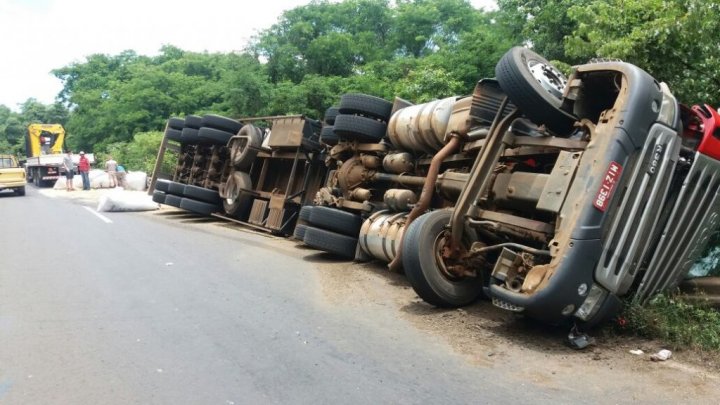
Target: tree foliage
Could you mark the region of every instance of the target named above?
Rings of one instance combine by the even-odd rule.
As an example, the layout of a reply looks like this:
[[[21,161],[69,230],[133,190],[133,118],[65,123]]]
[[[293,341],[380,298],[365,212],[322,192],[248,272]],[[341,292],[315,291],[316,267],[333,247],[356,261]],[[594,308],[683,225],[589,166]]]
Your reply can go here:
[[[129,147],[136,142],[147,144],[147,139],[135,136],[162,130],[169,115],[216,113],[234,117],[285,114],[303,114],[320,119],[326,108],[338,102],[341,93],[362,92],[392,100],[395,95],[417,102],[454,95],[470,94],[477,80],[494,75],[495,64],[510,47],[523,44],[563,66],[581,63],[592,57],[619,57],[643,68],[667,83],[683,103],[707,102],[716,106],[720,101],[720,76],[717,37],[720,26],[718,1],[681,0],[498,0],[497,11],[474,10],[467,0],[348,0],[340,2],[317,0],[285,12],[273,25],[262,31],[241,52],[225,53],[189,52],[170,45],[162,47],[156,56],[142,56],[130,50],[114,55],[96,54],[53,71],[64,85],[55,103],[46,106],[31,98],[19,106],[17,112],[0,105],[0,148],[21,154],[27,125],[33,122],[59,123],[66,126],[69,147],[99,152]]]
[[[676,95],[686,104],[709,103],[717,107],[720,102],[720,47],[717,40],[720,29],[720,3],[716,0],[705,1],[693,0],[597,0],[581,5],[574,5],[568,9],[568,17],[577,24],[572,34],[566,38],[566,50],[569,55],[576,58],[603,57],[615,57],[638,65],[660,80],[668,83]]]

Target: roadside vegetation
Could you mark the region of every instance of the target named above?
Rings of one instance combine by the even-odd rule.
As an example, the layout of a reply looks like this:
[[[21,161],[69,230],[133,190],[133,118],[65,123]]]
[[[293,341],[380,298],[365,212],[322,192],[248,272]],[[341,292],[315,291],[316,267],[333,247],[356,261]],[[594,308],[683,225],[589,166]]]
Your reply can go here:
[[[85,60],[57,68],[52,72],[64,85],[55,102],[47,106],[31,98],[18,106],[16,111],[0,104],[0,153],[7,152],[22,156],[27,125],[35,122],[63,124],[68,132],[68,148],[96,153],[100,161],[110,154],[128,169],[151,172],[167,117],[212,113],[233,117],[285,114],[304,114],[317,119],[345,92],[362,92],[389,99],[397,96],[416,102],[471,92],[477,80],[494,75],[495,64],[510,47],[524,44],[566,68],[593,58],[618,58],[638,65],[669,85],[683,104],[705,103],[720,107],[720,49],[717,45],[720,19],[707,17],[720,15],[720,0],[499,0],[495,11],[476,10],[465,0],[348,0],[341,2],[314,0],[310,4],[286,11],[274,25],[263,30],[247,44],[237,43],[238,53],[192,53],[167,44],[154,56],[139,55],[131,49],[115,55],[100,54],[88,55]],[[677,346],[720,349],[720,314],[701,305],[692,305],[670,296],[660,296],[645,308],[629,307],[625,310],[625,330],[642,336],[658,336]],[[714,249],[713,273],[717,275],[719,251]]]
[[[720,312],[703,302],[690,302],[686,300],[679,294],[662,294],[657,296],[644,306],[628,304],[612,327],[620,333],[661,340],[673,350],[681,349],[720,350]]]

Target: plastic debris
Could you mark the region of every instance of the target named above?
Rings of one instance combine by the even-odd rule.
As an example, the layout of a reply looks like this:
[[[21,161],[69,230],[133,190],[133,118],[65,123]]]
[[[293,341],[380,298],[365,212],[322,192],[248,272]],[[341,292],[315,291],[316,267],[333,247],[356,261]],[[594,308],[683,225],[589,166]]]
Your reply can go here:
[[[579,331],[575,324],[571,329],[568,335],[567,342],[570,347],[577,350],[581,350],[595,344],[595,339],[591,337],[585,333]]]
[[[166,262],[165,265],[167,266],[171,266],[175,263],[171,262]]]
[[[671,350],[663,349],[658,352],[650,356],[651,361],[665,361],[671,358],[672,354]]]
[[[639,349],[636,349],[628,351],[632,354],[637,355],[641,355],[645,353],[641,350]]]

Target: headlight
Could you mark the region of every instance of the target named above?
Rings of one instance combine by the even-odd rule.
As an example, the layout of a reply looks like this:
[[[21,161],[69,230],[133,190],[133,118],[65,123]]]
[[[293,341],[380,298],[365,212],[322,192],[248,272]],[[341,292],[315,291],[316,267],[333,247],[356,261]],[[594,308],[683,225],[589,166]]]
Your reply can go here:
[[[589,291],[586,299],[574,315],[581,320],[586,321],[592,318],[597,312],[607,296],[609,292],[595,284],[593,284]]]
[[[666,125],[671,128],[674,128],[676,120],[677,108],[677,101],[670,91],[668,86],[664,83],[660,83],[660,85],[663,95],[658,118],[658,121]]]

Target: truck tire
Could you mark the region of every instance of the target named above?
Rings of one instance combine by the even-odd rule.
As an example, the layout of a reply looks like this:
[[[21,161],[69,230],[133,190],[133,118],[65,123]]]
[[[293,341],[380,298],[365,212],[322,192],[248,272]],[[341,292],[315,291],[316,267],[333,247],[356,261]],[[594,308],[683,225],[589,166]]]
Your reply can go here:
[[[258,151],[256,148],[260,147],[262,143],[262,130],[252,125],[249,124],[242,127],[237,134],[240,138],[231,139],[228,143],[228,147],[230,150],[230,157],[232,165],[238,170],[245,170],[251,165],[257,155]]]
[[[211,143],[218,145],[226,145],[230,139],[235,134],[226,131],[213,128],[209,127],[201,127],[198,131],[198,136],[200,140],[205,140]]]
[[[352,141],[356,141],[366,143],[377,143],[385,136],[387,128],[386,124],[380,121],[374,119],[361,116],[340,114],[336,118],[334,126],[334,133],[341,138]]]
[[[562,93],[567,80],[563,74],[553,67],[546,59],[526,48],[520,47],[514,47],[505,54],[498,63],[495,70],[498,83],[511,101],[529,118],[537,124],[544,124],[551,130],[560,134],[565,134],[571,130],[576,119],[573,115],[561,109],[562,101]]]
[[[295,228],[293,234],[293,238],[299,240],[299,241],[303,241],[308,225],[298,224]]]
[[[329,107],[326,111],[324,116],[324,120],[325,124],[332,126],[334,123],[336,117],[339,113],[339,109],[336,107]]]
[[[176,141],[177,142],[181,142],[182,140],[181,134],[182,134],[181,130],[174,129],[172,128],[168,128],[165,133],[165,136],[170,140]]]
[[[180,204],[180,208],[200,215],[204,215],[208,216],[213,213],[219,211],[219,206],[216,204],[212,204],[205,202],[196,200],[189,198],[182,198]]]
[[[184,196],[185,184],[183,184],[175,182],[169,182],[168,185],[166,193],[182,197]]]
[[[171,181],[162,179],[157,179],[155,185],[155,190],[158,190],[167,193],[168,191],[169,183],[171,183]]]
[[[220,197],[218,191],[204,188],[192,185],[186,185],[184,189],[184,196],[193,199],[200,201],[205,202],[216,205],[220,203]]]
[[[181,118],[176,117],[172,117],[168,119],[167,126],[170,128],[175,129],[180,131],[184,128],[185,124],[185,120]]]
[[[18,196],[25,196],[26,194],[26,190],[25,186],[20,186],[22,187],[15,188],[14,191]]]
[[[178,208],[180,208],[180,202],[181,204],[182,197],[170,194],[166,194],[164,204],[172,206]]]
[[[208,127],[224,131],[233,134],[237,134],[243,125],[239,121],[219,115],[209,114],[202,117],[202,127]]]
[[[393,105],[391,102],[374,96],[363,94],[351,94],[342,95],[338,110],[340,114],[358,114],[382,120],[386,122],[389,120]]]
[[[310,219],[312,211],[314,208],[314,206],[307,205],[309,206],[303,206],[300,210],[298,216],[299,220],[302,220],[311,224]]]
[[[438,242],[453,214],[448,210],[437,210],[423,214],[410,224],[406,230],[402,243],[402,257],[404,271],[411,285],[417,294],[425,301],[432,305],[439,307],[457,307],[467,305],[475,301],[482,295],[483,287],[482,277],[465,277],[454,279],[447,277],[440,267],[444,265],[439,257]]]
[[[193,128],[186,127],[182,129],[181,134],[181,143],[193,145],[199,142],[198,134],[198,130]]]
[[[153,201],[158,203],[163,204],[165,203],[166,193],[162,191],[156,189],[153,193],[152,199]]]
[[[235,171],[227,178],[225,185],[225,192],[226,198],[223,199],[223,207],[226,214],[231,217],[242,220],[245,220],[251,208],[252,196],[242,190],[252,190],[252,182],[249,174],[241,171]]]
[[[338,209],[322,206],[315,206],[312,210],[309,221],[312,225],[335,232],[357,238],[362,224],[362,219],[359,214],[352,213]]]
[[[333,126],[326,126],[322,128],[320,135],[320,142],[321,142],[327,145],[333,146],[337,144],[339,140],[338,136],[335,132]]]
[[[348,259],[354,259],[357,245],[359,239],[329,231],[309,226],[306,226],[303,240],[308,246]]]
[[[202,126],[202,119],[200,116],[194,115],[187,115],[185,119],[185,127],[189,128],[198,129]]]

